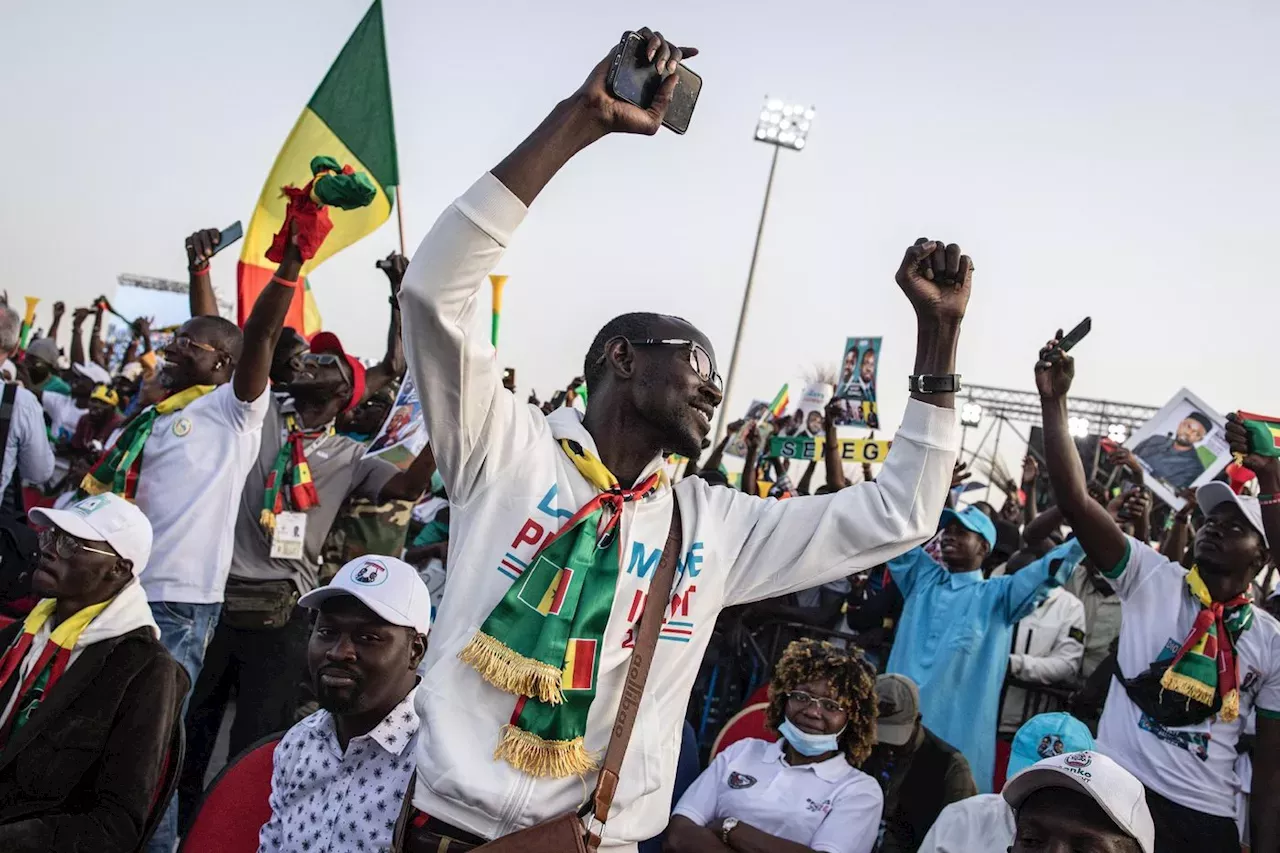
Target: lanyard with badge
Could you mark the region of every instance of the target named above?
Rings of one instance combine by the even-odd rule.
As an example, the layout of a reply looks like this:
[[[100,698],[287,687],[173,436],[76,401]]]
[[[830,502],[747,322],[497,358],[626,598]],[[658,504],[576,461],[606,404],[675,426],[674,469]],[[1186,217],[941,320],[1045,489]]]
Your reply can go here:
[[[304,560],[307,523],[307,511],[319,504],[319,497],[314,485],[306,455],[306,443],[312,444],[336,434],[333,422],[317,430],[305,431],[299,426],[295,412],[284,414],[281,447],[266,482],[263,509],[259,520],[271,534],[270,559]]]

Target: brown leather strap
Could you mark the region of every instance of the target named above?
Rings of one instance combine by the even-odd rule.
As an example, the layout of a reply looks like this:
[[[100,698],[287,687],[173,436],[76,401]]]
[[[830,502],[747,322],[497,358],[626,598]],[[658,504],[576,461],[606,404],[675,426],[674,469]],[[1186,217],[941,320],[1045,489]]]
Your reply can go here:
[[[671,523],[666,543],[650,587],[639,625],[639,635],[634,646],[617,714],[593,798],[593,814],[598,826],[587,836],[588,851],[595,851],[599,845],[601,832],[615,795],[621,768],[643,696],[643,691],[671,595],[683,540],[680,509],[673,490]]]

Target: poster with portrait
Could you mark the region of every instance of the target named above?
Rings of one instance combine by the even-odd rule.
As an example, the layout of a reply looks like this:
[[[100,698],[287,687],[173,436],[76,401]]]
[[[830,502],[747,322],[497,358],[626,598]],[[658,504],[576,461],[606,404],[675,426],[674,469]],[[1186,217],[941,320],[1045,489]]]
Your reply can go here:
[[[833,385],[826,383],[812,383],[805,386],[797,406],[790,418],[783,434],[790,437],[814,438],[824,435],[824,415],[825,409],[833,394]]]
[[[837,422],[841,425],[858,425],[874,429],[879,428],[876,387],[878,364],[882,337],[852,337],[847,339],[843,353],[834,397],[840,401],[842,410]]]
[[[381,457],[403,469],[407,468],[427,444],[428,436],[418,395],[411,377],[406,375],[388,417],[366,451],[365,455]]]
[[[753,422],[762,427],[769,422],[769,403],[759,400],[754,400],[750,406],[743,420],[743,426],[730,437],[725,449],[726,454],[744,458],[746,454],[745,438],[748,426]],[[767,437],[762,436],[762,447],[767,446]]]
[[[1124,446],[1133,452],[1145,471],[1145,482],[1160,499],[1176,509],[1181,509],[1186,502],[1177,494],[1187,488],[1197,488],[1215,478],[1232,460],[1225,434],[1225,418],[1186,388],[1179,390],[1161,410],[1130,437]]]

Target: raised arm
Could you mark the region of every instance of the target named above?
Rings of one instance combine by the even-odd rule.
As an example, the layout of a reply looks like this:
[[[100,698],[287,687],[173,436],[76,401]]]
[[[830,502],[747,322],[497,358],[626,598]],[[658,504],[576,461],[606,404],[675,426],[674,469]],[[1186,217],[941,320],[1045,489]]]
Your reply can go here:
[[[65,313],[65,303],[61,301],[56,301],[53,305],[52,309],[53,313],[52,320],[46,336],[52,340],[56,341],[62,319]]]
[[[759,497],[759,490],[757,476],[761,446],[761,439],[757,423],[753,422],[748,424],[744,440],[746,451],[743,470],[740,485],[741,490],[746,494]]]
[[[284,250],[283,257],[273,278],[260,293],[243,327],[243,346],[240,360],[236,365],[232,381],[235,395],[241,401],[252,402],[258,399],[267,388],[274,350],[279,337],[301,273],[302,256],[298,247],[296,222],[291,222],[291,233]]]
[[[403,255],[392,251],[385,259],[377,262],[377,266],[388,276],[391,291],[389,300],[391,309],[387,338],[386,350],[382,361],[367,371],[364,399],[368,399],[374,394],[405,373],[406,365],[401,329],[401,312],[398,296],[409,260]]]
[[[435,458],[430,445],[427,445],[408,467],[395,475],[383,485],[380,495],[381,500],[397,499],[412,501],[417,501],[430,484],[431,479],[436,470]]]
[[[106,368],[107,360],[102,337],[102,326],[104,310],[104,304],[100,301],[94,305],[94,322],[89,343],[89,357],[92,362]]]
[[[1039,471],[1039,466],[1034,457],[1029,454],[1024,458],[1021,485],[1024,496],[1024,500],[1021,509],[1023,525],[1030,525],[1036,516],[1038,499],[1037,486]]]
[[[1243,465],[1256,474],[1259,490],[1263,523],[1270,546],[1272,563],[1280,566],[1280,459],[1250,452],[1247,431],[1239,414],[1233,411],[1227,415],[1226,435],[1232,452],[1243,455]]]
[[[721,466],[725,449],[732,436],[736,434],[743,426],[743,421],[735,421],[729,425],[725,435],[716,446],[706,461],[696,470],[707,471],[718,471]],[[690,474],[695,473],[691,469]]]
[[[1074,359],[1056,348],[1061,335],[1061,330],[1041,351],[1035,369],[1036,384],[1041,397],[1045,454],[1049,479],[1060,511],[1077,536],[1085,552],[1104,573],[1114,571],[1124,559],[1128,545],[1124,534],[1105,509],[1089,496],[1083,466],[1068,428],[1068,409],[1067,398],[1074,376]]]
[[[83,324],[91,312],[89,308],[80,307],[73,310],[72,337],[70,351],[70,359],[72,364],[87,364],[83,340]]]
[[[810,460],[801,478],[796,487],[797,493],[802,496],[811,494],[811,482],[817,466],[817,460]]]
[[[826,405],[824,412],[824,434],[823,453],[825,469],[826,483],[831,490],[837,491],[848,486],[840,456],[836,418],[840,408],[840,402],[834,399]]]
[[[189,283],[189,304],[191,316],[219,316],[215,292],[212,285],[210,267],[209,263],[219,245],[221,233],[219,229],[202,229],[189,236],[184,242],[188,261]]]
[[[480,329],[479,293],[541,189],[574,154],[611,132],[656,134],[677,81],[671,74],[648,111],[613,99],[606,91],[605,80],[612,53],[598,64],[578,91],[559,103],[526,140],[442,214],[419,247],[405,275],[400,297],[408,365],[421,397],[435,457],[452,500],[464,501],[481,475],[489,476],[517,458],[547,424],[503,388],[488,335]],[[672,72],[680,59],[697,51],[675,49],[656,36],[651,41],[655,63]]]

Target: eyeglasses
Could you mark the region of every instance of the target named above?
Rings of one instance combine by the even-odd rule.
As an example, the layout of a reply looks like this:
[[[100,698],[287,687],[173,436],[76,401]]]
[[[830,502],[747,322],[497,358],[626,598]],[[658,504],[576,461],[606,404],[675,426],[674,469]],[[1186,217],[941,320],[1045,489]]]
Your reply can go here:
[[[847,713],[847,709],[844,705],[833,699],[822,697],[816,697],[804,691],[790,691],[787,695],[788,700],[795,703],[802,709],[817,704],[821,711],[831,714],[842,713]]]
[[[712,358],[705,348],[695,341],[680,339],[654,339],[632,340],[627,341],[634,346],[684,346],[689,347],[689,364],[699,378],[704,382],[708,382],[714,385],[719,391],[723,391],[723,379],[714,369]]]
[[[120,556],[113,552],[94,548],[84,544],[81,540],[71,536],[60,529],[51,528],[40,531],[38,535],[38,540],[41,550],[55,554],[58,558],[67,559],[72,556],[79,550],[115,558]]]
[[[187,350],[196,349],[202,350],[206,352],[215,353],[220,351],[217,347],[194,340],[188,336],[184,335],[176,337],[164,347],[164,350],[172,350],[176,352]]]

